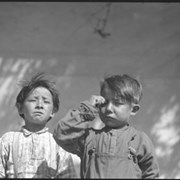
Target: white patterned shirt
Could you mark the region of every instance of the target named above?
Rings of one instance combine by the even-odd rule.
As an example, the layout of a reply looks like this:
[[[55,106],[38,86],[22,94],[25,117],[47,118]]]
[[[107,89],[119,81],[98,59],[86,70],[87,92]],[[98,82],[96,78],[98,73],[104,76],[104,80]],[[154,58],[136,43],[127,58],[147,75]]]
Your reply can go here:
[[[46,127],[40,131],[36,132],[31,132],[26,129],[23,126],[20,132],[8,132],[3,135],[0,139],[0,178],[15,178],[13,177],[20,178],[77,178],[71,154],[67,152],[57,145],[55,141],[50,132],[48,132],[48,128]],[[13,150],[16,146],[16,156]],[[17,141],[14,143],[12,142]]]

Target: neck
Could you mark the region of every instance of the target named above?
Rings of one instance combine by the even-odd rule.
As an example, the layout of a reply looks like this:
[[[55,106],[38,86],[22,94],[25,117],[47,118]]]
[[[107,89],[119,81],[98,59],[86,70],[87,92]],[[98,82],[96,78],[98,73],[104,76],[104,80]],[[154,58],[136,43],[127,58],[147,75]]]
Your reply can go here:
[[[34,124],[36,125],[32,124],[25,124],[25,128],[29,131],[33,132],[37,132],[43,129],[43,127],[44,129],[46,125],[40,125]]]
[[[112,127],[106,126],[107,127],[111,129],[126,129],[129,125],[130,124],[125,124],[121,126]]]

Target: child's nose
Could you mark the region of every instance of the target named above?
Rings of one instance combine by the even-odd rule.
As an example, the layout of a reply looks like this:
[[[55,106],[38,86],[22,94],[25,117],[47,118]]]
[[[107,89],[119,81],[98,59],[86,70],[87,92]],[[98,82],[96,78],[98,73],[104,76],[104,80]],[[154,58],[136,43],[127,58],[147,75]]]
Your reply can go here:
[[[41,107],[39,108],[43,107],[43,101],[42,100],[38,100],[37,103],[37,107]]]

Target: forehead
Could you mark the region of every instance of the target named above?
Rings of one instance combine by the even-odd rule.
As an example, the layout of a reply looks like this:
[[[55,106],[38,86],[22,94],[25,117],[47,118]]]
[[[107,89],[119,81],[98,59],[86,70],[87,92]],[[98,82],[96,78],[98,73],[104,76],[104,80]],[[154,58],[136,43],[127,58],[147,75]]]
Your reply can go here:
[[[29,96],[40,96],[51,97],[52,98],[51,92],[46,88],[44,87],[38,87],[34,89],[29,93]]]
[[[124,101],[125,100],[121,94],[119,93],[121,92],[117,92],[111,89],[107,86],[103,88],[101,92],[101,96],[102,96],[107,100],[120,101]]]
[[[103,88],[101,92],[101,96],[102,96],[106,99],[114,99],[115,98],[115,94],[111,89],[110,90],[107,86]]]

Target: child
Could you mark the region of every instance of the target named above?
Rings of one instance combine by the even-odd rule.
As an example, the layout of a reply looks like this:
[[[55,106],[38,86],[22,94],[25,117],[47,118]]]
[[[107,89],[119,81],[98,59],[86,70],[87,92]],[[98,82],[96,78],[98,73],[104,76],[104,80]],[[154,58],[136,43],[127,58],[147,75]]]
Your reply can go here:
[[[3,178],[53,178],[57,177],[62,178],[72,178],[76,177],[74,166],[71,155],[60,147],[56,143],[53,138],[51,133],[48,132],[48,128],[46,126],[47,122],[52,118],[59,109],[59,96],[57,91],[55,88],[54,83],[49,80],[44,78],[44,74],[40,73],[33,77],[29,82],[25,81],[22,85],[23,86],[16,99],[16,106],[18,110],[20,116],[24,119],[25,123],[20,132],[8,132],[4,134],[1,138],[0,145],[0,177]]]
[[[81,103],[78,109],[73,109],[68,112],[66,116],[59,121],[54,131],[53,136],[58,144],[66,150],[79,156],[81,160],[81,177],[84,178],[159,178],[159,166],[154,152],[154,148],[152,142],[144,132],[141,132],[129,125],[130,117],[136,114],[140,107],[139,102],[142,95],[142,86],[137,80],[127,75],[115,75],[110,77],[105,78],[101,85],[100,96],[92,96],[90,101],[85,101]],[[90,126],[90,122],[96,118],[100,118],[105,125],[102,129],[94,129]]]

